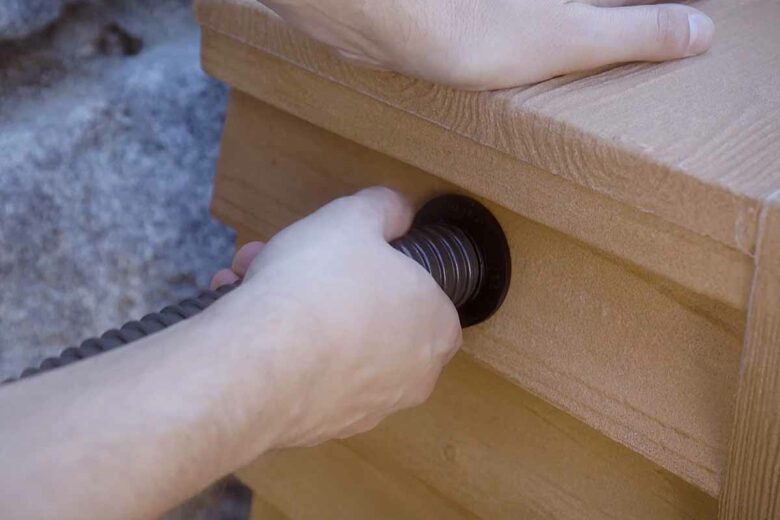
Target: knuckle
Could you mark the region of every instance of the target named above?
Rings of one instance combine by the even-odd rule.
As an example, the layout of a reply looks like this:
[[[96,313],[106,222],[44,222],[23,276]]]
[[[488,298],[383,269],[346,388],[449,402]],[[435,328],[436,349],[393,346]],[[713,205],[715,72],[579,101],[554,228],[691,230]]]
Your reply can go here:
[[[365,188],[357,192],[354,196],[355,198],[366,199],[366,198],[393,199],[399,197],[399,195],[396,191],[384,186],[370,186],[372,187]]]
[[[413,392],[410,392],[408,406],[416,406],[421,404],[428,400],[434,390],[436,383],[441,372],[441,370],[438,366],[436,369],[432,370],[418,383]]]
[[[348,197],[353,209],[363,216],[370,214],[379,217],[389,209],[406,207],[408,205],[405,198],[398,192],[392,189],[382,186],[374,186],[362,190],[350,197]]]
[[[365,196],[356,195],[350,198],[349,203],[349,209],[361,218],[366,218],[375,214],[376,214],[376,206],[370,198]]]
[[[345,196],[333,200],[327,204],[326,208],[334,212],[339,213],[344,213],[348,211],[354,206],[355,196]]]
[[[462,339],[462,330],[459,313],[455,306],[448,301],[447,303],[448,315],[447,325],[449,334],[448,337],[452,339],[452,342],[456,342],[459,344]]]
[[[417,396],[417,403],[420,404],[428,400],[432,393],[435,387],[436,382],[438,378],[438,372],[436,376],[432,377],[422,386],[418,395]]]
[[[429,386],[427,382],[420,382],[412,388],[410,388],[405,392],[403,397],[399,403],[399,409],[403,409],[416,406],[424,402],[427,398],[430,392],[428,390]]]
[[[438,353],[438,360],[441,366],[442,366],[449,362],[462,345],[462,331],[459,320],[456,315],[455,321],[447,325],[446,330],[443,331],[440,342],[437,349]]]
[[[349,220],[354,223],[364,222],[366,219],[375,218],[376,211],[371,203],[370,199],[358,193],[354,195],[342,197],[331,201],[328,206],[330,210],[341,218]]]
[[[462,329],[460,327],[459,322],[453,335],[453,340],[449,343],[446,356],[446,362],[449,362],[460,349],[462,345],[463,341]]]

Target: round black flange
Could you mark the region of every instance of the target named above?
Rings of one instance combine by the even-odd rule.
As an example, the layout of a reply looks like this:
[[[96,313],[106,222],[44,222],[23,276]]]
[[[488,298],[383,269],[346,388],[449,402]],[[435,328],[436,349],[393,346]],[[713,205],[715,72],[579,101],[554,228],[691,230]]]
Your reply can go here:
[[[488,209],[474,199],[462,195],[446,194],[435,198],[427,202],[416,215],[414,226],[423,226],[433,224],[447,223],[463,230],[475,245],[482,263],[482,273],[478,288],[473,297],[458,308],[461,324],[464,328],[485,321],[501,306],[508,290],[511,276],[511,262],[509,246],[501,226]]]

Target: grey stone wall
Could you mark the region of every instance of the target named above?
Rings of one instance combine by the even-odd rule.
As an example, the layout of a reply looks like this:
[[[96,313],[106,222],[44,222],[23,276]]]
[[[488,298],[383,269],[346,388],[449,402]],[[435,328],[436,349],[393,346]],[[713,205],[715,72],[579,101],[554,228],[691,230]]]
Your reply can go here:
[[[207,208],[225,102],[225,88],[201,72],[198,59],[198,34],[188,2],[128,0],[97,4],[75,4],[66,9],[60,22],[29,38],[0,45],[0,313],[0,375],[5,375],[83,338],[206,287],[212,271],[229,263],[232,235],[209,217]],[[120,39],[124,33],[138,46],[128,55]]]
[[[66,0],[3,0],[0,4],[0,39],[15,39],[22,38],[49,25],[60,17]]]
[[[233,235],[209,217],[208,203],[225,103],[225,88],[201,73],[198,57],[198,32],[188,0],[113,0],[81,2],[58,0],[0,0],[0,311],[0,380],[89,336],[204,289],[213,271],[229,264]],[[184,517],[237,518],[212,494],[187,509]]]

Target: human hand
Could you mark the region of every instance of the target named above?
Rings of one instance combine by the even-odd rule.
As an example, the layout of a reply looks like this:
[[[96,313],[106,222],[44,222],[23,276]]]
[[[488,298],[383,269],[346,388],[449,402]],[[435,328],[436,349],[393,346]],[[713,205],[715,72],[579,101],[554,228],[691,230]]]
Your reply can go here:
[[[279,233],[265,246],[255,242],[239,251],[231,270],[215,276],[214,284],[231,283],[243,275],[243,283],[200,313],[123,348],[1,388],[0,405],[4,419],[0,423],[0,500],[5,518],[155,518],[220,477],[234,471],[269,449],[311,444],[364,431],[395,410],[420,403],[428,396],[441,370],[461,343],[459,316],[448,298],[424,269],[386,243],[405,232],[411,221],[411,210],[396,193],[376,187],[336,201]],[[39,489],[47,489],[47,501],[36,500]]]
[[[231,267],[220,270],[213,276],[210,285],[210,290],[215,290],[222,286],[231,284],[243,278],[254,260],[261,251],[265,245],[263,242],[253,241],[242,246],[234,256]]]
[[[646,0],[439,0],[431,2],[339,0],[260,0],[291,24],[337,49],[341,55],[364,65],[394,70],[439,83],[465,89],[484,90],[504,88],[537,82],[570,72],[586,70],[610,64],[635,61],[663,61],[701,54],[710,47],[714,30],[712,19],[692,7],[674,4],[652,5]]]
[[[232,338],[241,338],[252,351],[259,353],[255,378],[271,385],[262,392],[268,396],[262,421],[254,426],[260,431],[274,429],[271,447],[313,445],[329,439],[346,437],[373,428],[381,419],[399,409],[419,404],[429,395],[441,370],[460,345],[461,331],[457,311],[430,275],[419,265],[391,247],[387,242],[403,234],[411,223],[412,211],[398,194],[383,188],[372,188],[335,201],[279,233],[257,255],[245,275],[243,283],[224,301],[242,312],[222,311]],[[233,265],[233,274],[222,271],[216,284],[233,282],[261,247],[257,242],[242,249]],[[246,316],[262,316],[261,325]]]

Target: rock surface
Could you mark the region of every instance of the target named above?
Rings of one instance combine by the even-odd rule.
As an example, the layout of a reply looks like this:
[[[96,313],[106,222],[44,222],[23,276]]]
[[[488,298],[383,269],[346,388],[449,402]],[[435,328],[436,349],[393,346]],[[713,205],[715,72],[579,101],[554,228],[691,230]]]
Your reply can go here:
[[[0,40],[21,38],[41,29],[54,21],[60,16],[66,0],[1,0],[0,5]]]
[[[188,2],[128,0],[101,5],[85,5],[69,7],[63,20],[45,33],[21,43],[6,44],[0,51],[0,242],[4,245],[0,252],[0,375],[7,375],[80,340],[205,288],[212,273],[229,262],[232,235],[210,218],[207,208],[225,102],[225,89],[199,70],[197,34]],[[118,27],[143,41],[143,51],[127,56],[119,43],[104,43],[117,35],[105,27]]]
[[[212,272],[230,263],[233,235],[208,215],[208,203],[225,103],[225,88],[201,73],[198,56],[198,32],[188,0],[110,0],[67,4],[58,0],[0,0],[0,39],[21,36],[48,26],[25,39],[0,43],[0,301],[0,380],[72,344],[206,288]]]

